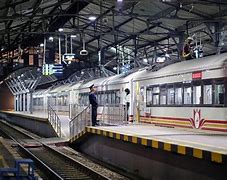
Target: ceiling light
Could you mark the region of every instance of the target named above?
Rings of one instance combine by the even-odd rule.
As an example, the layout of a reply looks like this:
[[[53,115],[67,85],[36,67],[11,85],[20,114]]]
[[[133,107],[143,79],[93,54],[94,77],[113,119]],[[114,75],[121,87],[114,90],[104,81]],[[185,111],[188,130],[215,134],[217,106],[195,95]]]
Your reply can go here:
[[[44,44],[42,43],[41,42],[40,47],[44,47]]]
[[[59,28],[58,30],[59,32],[63,32],[63,28]]]
[[[165,55],[165,57],[170,58],[170,56],[167,52]]]
[[[117,2],[123,2],[123,0],[117,0]]]
[[[51,35],[49,38],[50,41],[53,41],[54,39]]]
[[[146,57],[145,59],[144,57],[143,62],[148,63],[148,59]]]
[[[71,39],[72,38],[78,37],[75,35],[71,35]]]
[[[91,21],[95,21],[96,19],[96,17],[94,16],[89,16],[88,20],[89,19]]]
[[[117,68],[118,67],[113,67],[113,71],[114,69],[116,72]]]

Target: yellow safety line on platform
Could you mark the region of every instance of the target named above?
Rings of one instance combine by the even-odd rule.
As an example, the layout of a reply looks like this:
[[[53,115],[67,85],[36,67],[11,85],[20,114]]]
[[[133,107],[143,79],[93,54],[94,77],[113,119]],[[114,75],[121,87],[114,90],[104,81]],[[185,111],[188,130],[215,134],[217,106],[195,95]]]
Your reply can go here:
[[[209,160],[213,161],[211,162],[223,163],[223,155],[225,154],[214,152],[209,151],[211,150],[204,150],[185,145],[182,145],[182,142],[178,144],[175,143],[177,142],[166,142],[163,140],[159,141],[161,140],[152,139],[150,138],[146,139],[142,137],[130,135],[126,135],[122,133],[113,132],[108,130],[101,130],[97,128],[90,127],[86,127],[85,131],[83,131],[80,135],[80,136],[88,132],[95,134],[101,135],[129,142],[137,144],[141,144],[145,146],[150,146],[150,144],[152,148],[157,148],[167,151],[172,152],[170,151],[176,152],[179,154],[185,155],[189,155],[194,157],[197,158],[201,159],[205,158],[203,154],[206,152],[210,154],[210,156]],[[79,138],[77,135],[75,138],[75,140]],[[152,143],[150,143],[148,145],[148,141]],[[189,152],[188,149],[191,149]],[[137,140],[140,139],[141,141]],[[190,153],[191,151],[192,153],[192,154]],[[160,142],[160,146],[159,144]],[[186,150],[187,148],[187,152]]]

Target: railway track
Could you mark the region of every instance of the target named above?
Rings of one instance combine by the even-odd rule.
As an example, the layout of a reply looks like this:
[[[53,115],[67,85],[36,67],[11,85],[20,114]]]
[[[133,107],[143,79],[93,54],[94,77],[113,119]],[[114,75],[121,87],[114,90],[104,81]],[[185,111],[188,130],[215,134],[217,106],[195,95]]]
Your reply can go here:
[[[22,131],[17,128],[10,125],[6,123],[0,121],[0,130],[6,134],[9,138],[14,140],[18,145],[19,150],[23,152],[28,157],[34,160],[40,169],[42,169],[47,176],[52,179],[79,179],[83,180],[98,179],[111,179],[101,174],[81,163],[76,161],[69,156],[61,152],[56,150],[55,147],[52,147],[41,142],[39,137],[32,137],[32,135]]]

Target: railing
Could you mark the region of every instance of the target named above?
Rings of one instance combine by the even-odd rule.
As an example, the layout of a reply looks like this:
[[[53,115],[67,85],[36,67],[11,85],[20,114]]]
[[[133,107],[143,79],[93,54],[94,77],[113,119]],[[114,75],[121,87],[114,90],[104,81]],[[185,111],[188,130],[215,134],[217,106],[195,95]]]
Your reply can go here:
[[[55,112],[51,106],[51,105],[48,104],[48,119],[51,125],[54,129],[58,136],[61,137],[61,122],[58,116]]]
[[[84,109],[73,118],[70,122],[70,138],[72,138],[80,133],[85,130],[85,127],[90,125],[91,123],[91,117],[90,106],[88,106]]]
[[[87,107],[88,106],[76,104],[70,104],[69,107],[69,118],[72,119],[75,117]]]
[[[97,119],[98,119],[100,124],[104,124],[117,125],[125,124],[127,121],[127,111],[125,106],[121,105],[117,106],[109,105],[106,105],[98,107],[98,115]]]

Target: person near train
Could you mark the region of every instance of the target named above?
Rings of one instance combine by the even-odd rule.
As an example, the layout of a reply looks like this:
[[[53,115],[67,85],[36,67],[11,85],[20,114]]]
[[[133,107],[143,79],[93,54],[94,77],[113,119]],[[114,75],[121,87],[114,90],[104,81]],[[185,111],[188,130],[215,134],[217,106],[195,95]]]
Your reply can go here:
[[[93,84],[89,87],[90,91],[89,96],[89,101],[91,105],[92,113],[92,126],[94,126],[98,125],[97,122],[97,110],[98,106],[97,99],[95,94],[96,90],[94,86],[94,84]]]
[[[193,48],[193,44],[192,46],[193,38],[192,37],[188,37],[185,41],[183,49],[183,55],[182,53],[184,59],[185,57],[185,60],[188,60],[193,59],[193,53],[194,55]]]
[[[125,90],[125,104],[124,102],[126,109],[126,117],[127,119],[125,120],[129,121],[129,114],[130,100],[130,91],[127,87]]]

